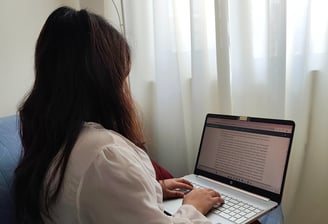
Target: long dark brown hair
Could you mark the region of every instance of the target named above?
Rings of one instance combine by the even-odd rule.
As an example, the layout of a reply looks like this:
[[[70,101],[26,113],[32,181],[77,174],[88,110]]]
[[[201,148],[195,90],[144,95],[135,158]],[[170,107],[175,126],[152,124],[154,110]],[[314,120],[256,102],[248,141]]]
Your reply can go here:
[[[130,49],[124,37],[103,18],[85,10],[77,11],[67,7],[62,7],[55,10],[47,19],[38,38],[35,51],[35,81],[32,89],[19,108],[19,113],[21,124],[21,137],[23,148],[23,154],[15,173],[15,198],[17,223],[43,223],[42,217],[47,217],[51,219],[49,209],[56,200],[59,194],[70,154],[84,122],[90,121],[99,123],[104,127],[118,132],[140,147],[144,149],[144,139],[130,92],[126,81],[130,70]],[[50,166],[54,171],[48,174]]]

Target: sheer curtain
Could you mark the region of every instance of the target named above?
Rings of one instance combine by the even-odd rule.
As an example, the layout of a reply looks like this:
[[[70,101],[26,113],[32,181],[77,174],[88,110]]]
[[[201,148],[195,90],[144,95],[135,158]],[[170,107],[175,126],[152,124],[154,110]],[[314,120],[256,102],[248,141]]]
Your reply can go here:
[[[327,14],[328,5],[325,1],[315,0],[171,0],[164,1],[156,0],[128,1],[124,2],[124,12],[126,35],[132,49],[133,63],[130,79],[131,90],[139,107],[147,138],[148,149],[151,156],[175,175],[179,176],[192,171],[199,143],[204,115],[209,112],[289,119],[296,121],[296,130],[284,194],[283,206],[286,216],[287,223],[305,223],[324,222],[323,212],[328,209],[324,202],[328,200],[328,178],[327,174],[328,164],[327,140],[328,112],[326,87],[328,83],[327,29],[328,25]],[[304,212],[309,204],[316,206],[316,211],[309,215]]]
[[[201,128],[206,112],[216,112],[218,107],[215,30],[214,1],[190,1],[186,0],[174,1],[159,1],[127,1],[125,5],[126,31],[127,38],[132,48],[133,59],[132,71],[130,77],[131,90],[140,108],[142,118],[148,138],[148,149],[153,158],[175,175],[180,176],[192,170],[201,133]]]

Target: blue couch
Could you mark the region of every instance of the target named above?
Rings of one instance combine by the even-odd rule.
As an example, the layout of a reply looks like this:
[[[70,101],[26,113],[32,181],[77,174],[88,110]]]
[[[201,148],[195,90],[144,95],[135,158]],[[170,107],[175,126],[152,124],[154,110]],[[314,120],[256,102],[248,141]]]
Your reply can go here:
[[[21,143],[19,135],[19,121],[16,115],[9,116],[0,118],[0,223],[5,224],[14,223],[14,204],[12,192],[12,188],[14,171],[21,155]],[[281,207],[277,208],[265,216],[260,219],[262,224],[279,224],[283,223],[283,217]]]
[[[14,223],[14,203],[12,195],[12,188],[14,171],[17,165],[18,161],[20,157],[21,149],[21,142],[19,136],[19,125],[17,117],[15,115],[11,116],[5,117],[0,118],[0,223],[5,224]]]

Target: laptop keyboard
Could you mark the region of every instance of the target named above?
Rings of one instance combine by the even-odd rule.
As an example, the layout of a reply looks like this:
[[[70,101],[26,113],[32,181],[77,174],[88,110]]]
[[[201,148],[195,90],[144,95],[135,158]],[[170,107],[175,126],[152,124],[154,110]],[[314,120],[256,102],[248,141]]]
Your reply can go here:
[[[224,204],[219,204],[214,206],[212,210],[213,213],[226,219],[238,224],[243,222],[249,218],[250,218],[261,212],[262,210],[254,206],[240,200],[227,195],[221,193],[221,197],[225,200]],[[203,187],[193,183],[194,188],[201,188]]]

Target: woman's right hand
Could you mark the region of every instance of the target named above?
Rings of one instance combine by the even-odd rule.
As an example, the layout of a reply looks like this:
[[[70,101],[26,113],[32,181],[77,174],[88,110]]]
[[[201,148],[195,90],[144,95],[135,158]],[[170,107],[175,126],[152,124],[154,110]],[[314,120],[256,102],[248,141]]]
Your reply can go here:
[[[219,193],[211,189],[203,189],[197,188],[195,189],[194,189],[184,196],[184,198],[182,204],[187,204],[192,205],[199,211],[203,214],[207,214],[210,209],[216,204],[224,203],[224,199],[222,198],[221,197]]]

